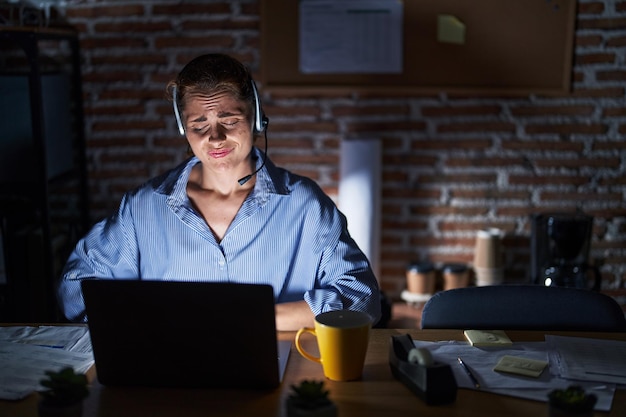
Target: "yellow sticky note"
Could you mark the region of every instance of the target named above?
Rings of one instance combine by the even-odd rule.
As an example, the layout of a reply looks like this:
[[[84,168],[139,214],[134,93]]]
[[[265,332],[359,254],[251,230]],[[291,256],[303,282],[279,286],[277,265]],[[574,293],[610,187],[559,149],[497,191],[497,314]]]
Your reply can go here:
[[[549,362],[538,360],[505,355],[500,360],[494,368],[494,371],[504,372],[538,378],[548,364]]]
[[[453,15],[443,14],[438,15],[437,36],[437,40],[444,43],[465,44],[465,33],[466,29],[465,24]]]

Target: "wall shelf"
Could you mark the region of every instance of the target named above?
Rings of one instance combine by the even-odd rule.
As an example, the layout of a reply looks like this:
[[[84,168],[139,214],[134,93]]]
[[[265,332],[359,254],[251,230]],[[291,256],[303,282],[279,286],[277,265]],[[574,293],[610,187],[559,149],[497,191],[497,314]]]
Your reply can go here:
[[[78,32],[70,29],[15,27],[0,27],[0,108],[0,129],[3,133],[0,143],[0,227],[4,253],[4,275],[0,281],[0,320],[4,322],[56,322],[60,319],[55,297],[56,281],[71,249],[87,228],[89,221],[84,129]]]

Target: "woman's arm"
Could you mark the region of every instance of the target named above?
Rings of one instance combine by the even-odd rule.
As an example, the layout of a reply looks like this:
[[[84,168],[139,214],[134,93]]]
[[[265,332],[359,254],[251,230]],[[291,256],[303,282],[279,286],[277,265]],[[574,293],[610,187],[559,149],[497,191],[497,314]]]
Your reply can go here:
[[[313,327],[315,317],[308,304],[304,301],[296,301],[276,304],[275,309],[277,330],[282,331],[289,331],[298,330],[302,327]]]

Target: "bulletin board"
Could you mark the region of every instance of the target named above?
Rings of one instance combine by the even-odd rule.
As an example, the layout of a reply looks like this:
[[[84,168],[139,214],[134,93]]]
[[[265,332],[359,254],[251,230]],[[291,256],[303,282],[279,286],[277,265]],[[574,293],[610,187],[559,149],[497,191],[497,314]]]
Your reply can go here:
[[[533,93],[552,95],[566,95],[570,90],[576,11],[576,0],[403,0],[403,12],[402,71],[394,74],[378,73],[303,73],[300,69],[299,42],[299,0],[263,0],[261,14],[261,79],[264,90],[313,92],[328,91],[402,92],[407,93],[445,92],[525,95]],[[451,15],[463,23],[465,30],[463,44],[442,42],[437,38],[438,18],[442,15]]]

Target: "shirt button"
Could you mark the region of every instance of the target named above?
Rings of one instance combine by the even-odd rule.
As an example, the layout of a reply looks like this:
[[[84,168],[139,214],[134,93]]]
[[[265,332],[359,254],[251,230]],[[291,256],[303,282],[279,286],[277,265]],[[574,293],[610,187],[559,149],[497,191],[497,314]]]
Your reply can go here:
[[[224,267],[226,262],[225,261],[224,259],[220,259],[218,262],[219,267],[222,268]]]

